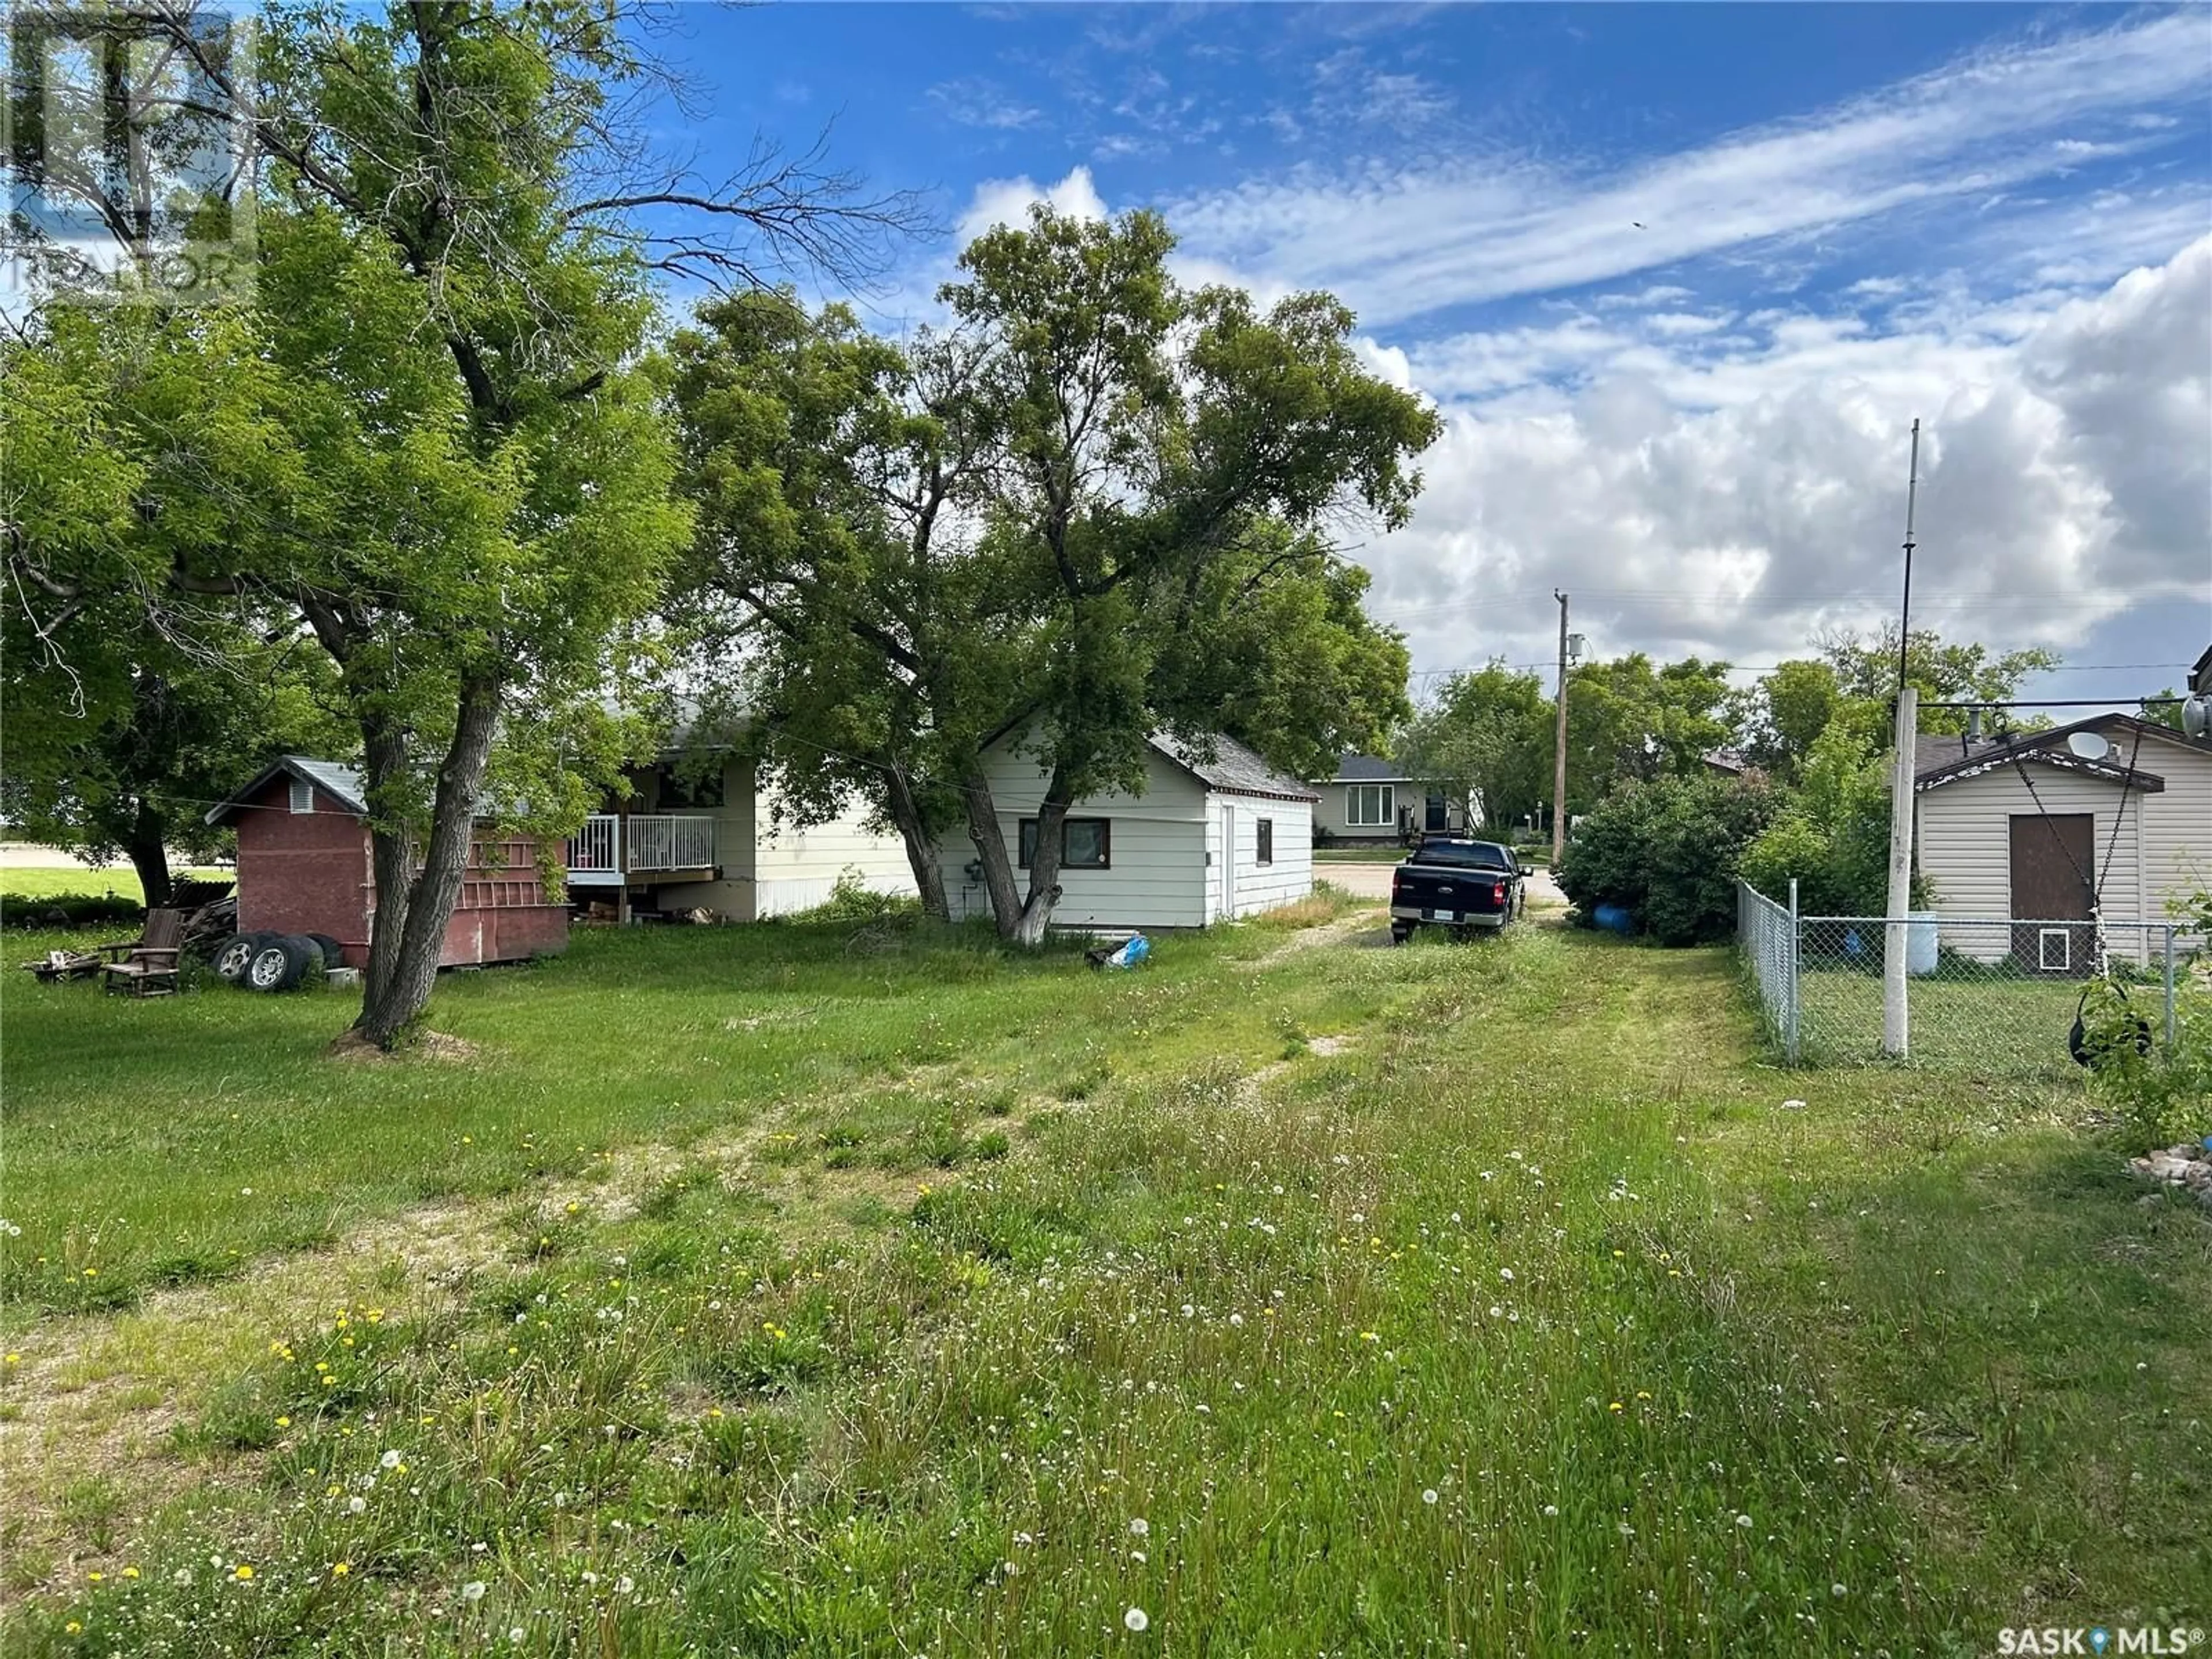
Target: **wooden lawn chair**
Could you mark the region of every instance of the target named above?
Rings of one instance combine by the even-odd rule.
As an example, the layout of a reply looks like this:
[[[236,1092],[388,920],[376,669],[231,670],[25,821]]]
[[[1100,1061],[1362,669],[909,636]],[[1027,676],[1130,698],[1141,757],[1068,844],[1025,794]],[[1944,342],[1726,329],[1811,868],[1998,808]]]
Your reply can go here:
[[[102,963],[103,986],[111,990],[119,982],[127,987],[131,995],[141,997],[173,994],[179,988],[180,939],[185,913],[171,908],[149,911],[143,937],[136,941],[110,943],[94,948],[100,954],[121,953],[116,959]]]

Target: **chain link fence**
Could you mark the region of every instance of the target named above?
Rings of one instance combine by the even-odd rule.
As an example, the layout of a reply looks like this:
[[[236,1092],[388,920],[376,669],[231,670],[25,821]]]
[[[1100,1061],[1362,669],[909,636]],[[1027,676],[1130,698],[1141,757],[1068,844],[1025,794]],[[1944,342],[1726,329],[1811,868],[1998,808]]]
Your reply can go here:
[[[1770,1036],[1790,1063],[1819,1066],[1884,1060],[1884,963],[1893,932],[1907,967],[1907,1063],[1996,1078],[2063,1078],[2076,1073],[2069,1044],[2089,980],[2106,972],[2153,1042],[2172,1042],[2175,992],[2205,943],[2170,921],[1957,918],[1923,912],[1901,919],[1802,915],[1739,883],[1738,945]]]

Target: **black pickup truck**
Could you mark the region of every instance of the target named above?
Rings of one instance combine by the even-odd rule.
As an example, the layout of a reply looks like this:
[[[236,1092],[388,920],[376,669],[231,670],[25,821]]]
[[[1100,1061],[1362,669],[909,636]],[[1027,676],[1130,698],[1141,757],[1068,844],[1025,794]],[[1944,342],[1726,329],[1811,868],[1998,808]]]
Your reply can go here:
[[[1456,837],[1429,836],[1394,872],[1390,908],[1392,942],[1403,944],[1419,926],[1448,927],[1462,938],[1477,930],[1502,930],[1526,908],[1523,875],[1510,848],[1495,842]]]

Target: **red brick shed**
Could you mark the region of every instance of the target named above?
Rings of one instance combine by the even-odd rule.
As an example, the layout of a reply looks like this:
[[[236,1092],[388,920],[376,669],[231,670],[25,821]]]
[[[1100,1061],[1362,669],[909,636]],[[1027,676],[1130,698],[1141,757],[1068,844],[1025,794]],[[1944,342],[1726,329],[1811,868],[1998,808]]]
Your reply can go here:
[[[341,941],[348,965],[364,966],[376,899],[363,781],[355,768],[297,756],[284,756],[205,817],[210,825],[234,825],[237,836],[238,925],[240,931],[325,934]],[[441,967],[513,961],[565,950],[568,936],[568,907],[549,898],[538,866],[538,842],[529,836],[497,835],[480,820],[481,839],[473,842],[457,906],[447,928]]]

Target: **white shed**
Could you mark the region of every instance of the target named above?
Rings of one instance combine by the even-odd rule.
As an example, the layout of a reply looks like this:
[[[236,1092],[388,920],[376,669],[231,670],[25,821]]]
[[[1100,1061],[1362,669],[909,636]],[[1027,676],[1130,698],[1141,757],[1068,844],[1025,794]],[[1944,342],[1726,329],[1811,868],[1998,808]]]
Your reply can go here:
[[[1110,792],[1079,801],[1066,818],[1055,927],[1108,933],[1205,926],[1292,902],[1311,893],[1314,791],[1276,772],[1245,745],[1218,735],[1202,747],[1157,733],[1151,740],[1142,793]],[[983,756],[1002,832],[1024,888],[1048,775],[1011,735],[994,741]],[[989,901],[967,838],[951,835],[943,845],[945,886],[952,918],[989,915]]]
[[[1916,851],[1918,870],[1931,885],[1944,945],[1986,963],[2012,957],[2032,970],[2082,972],[2093,896],[2107,921],[2164,924],[2171,902],[2212,883],[2212,744],[2126,714],[2112,714],[2004,741],[1923,736],[1916,750]],[[2094,732],[2111,745],[2103,757],[2087,761],[2071,753],[2065,739],[2077,732]],[[2122,929],[2109,943],[2120,954],[2136,955],[2142,950],[2141,933]],[[1990,921],[2073,924],[2069,927],[2010,928]]]

